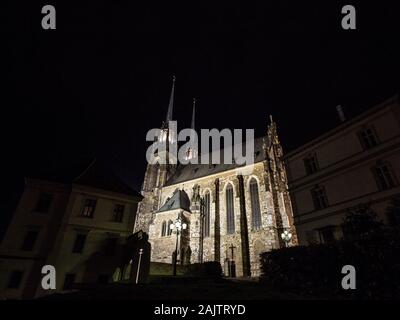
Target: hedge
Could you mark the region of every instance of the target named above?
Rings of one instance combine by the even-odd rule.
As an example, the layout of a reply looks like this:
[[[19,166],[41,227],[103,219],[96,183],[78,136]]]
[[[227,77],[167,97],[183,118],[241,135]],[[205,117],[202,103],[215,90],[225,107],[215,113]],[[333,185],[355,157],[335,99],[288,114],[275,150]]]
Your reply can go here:
[[[400,243],[398,233],[377,239],[362,241],[342,241],[327,245],[300,246],[275,250],[261,254],[261,273],[260,281],[271,286],[283,291],[287,291],[319,297],[380,298],[395,298],[400,296]],[[341,286],[341,281],[344,276],[341,272],[343,265],[353,265],[356,270],[356,290],[344,290]]]
[[[191,264],[184,266],[186,267],[185,269],[184,276],[197,277],[204,277],[217,279],[222,277],[222,270],[221,266],[219,262],[211,261],[210,262],[198,263]]]

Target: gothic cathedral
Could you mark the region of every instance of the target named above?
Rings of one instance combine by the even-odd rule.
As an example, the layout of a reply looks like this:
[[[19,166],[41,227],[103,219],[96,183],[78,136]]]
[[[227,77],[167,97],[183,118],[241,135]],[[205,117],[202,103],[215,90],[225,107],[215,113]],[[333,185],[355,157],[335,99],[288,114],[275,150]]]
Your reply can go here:
[[[283,151],[277,134],[276,125],[271,116],[265,137],[254,140],[254,168],[250,175],[242,175],[235,164],[189,164],[185,165],[168,163],[164,164],[148,164],[141,192],[144,197],[138,208],[134,232],[141,230],[149,234],[149,240],[152,246],[151,261],[157,262],[172,263],[176,256],[177,262],[183,264],[216,261],[220,262],[226,276],[256,276],[260,274],[259,265],[260,253],[285,246],[298,244],[293,221],[292,208],[287,186],[286,170],[282,159]],[[174,93],[174,82],[173,84],[166,121],[160,133],[171,139],[167,123],[172,120]],[[280,236],[286,230],[292,234],[290,241],[286,242]],[[182,224],[177,237],[175,225],[178,218]],[[194,128],[194,107],[193,109],[192,128]]]

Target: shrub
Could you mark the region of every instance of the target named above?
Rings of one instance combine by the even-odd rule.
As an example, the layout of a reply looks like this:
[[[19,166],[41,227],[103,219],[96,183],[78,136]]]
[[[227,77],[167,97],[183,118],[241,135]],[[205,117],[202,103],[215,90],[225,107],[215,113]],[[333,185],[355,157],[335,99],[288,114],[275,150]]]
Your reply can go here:
[[[391,199],[390,204],[386,210],[386,214],[388,218],[388,221],[390,225],[395,227],[398,229],[400,225],[400,196],[396,196]]]
[[[317,245],[306,247],[295,247],[272,251],[261,255],[261,266],[262,272],[261,281],[265,282],[282,290],[291,290],[297,293],[313,294],[321,288],[328,288],[332,292],[336,292],[339,288],[340,283],[338,275],[336,271],[338,269],[337,252],[336,248],[327,246]]]
[[[173,264],[157,262],[151,262],[150,265],[150,275],[163,276],[167,276],[172,275],[173,271]],[[181,275],[183,274],[185,269],[183,265],[178,264],[177,267],[177,275]]]
[[[261,281],[279,289],[314,296],[364,298],[387,298],[398,297],[400,293],[400,243],[398,234],[391,235],[388,233],[382,241],[373,240],[353,241],[343,241],[328,245],[314,245],[305,247],[301,246],[276,250],[261,254],[261,266],[262,272]],[[341,272],[343,265],[353,265],[356,270],[356,290],[342,290],[341,281],[344,276]]]
[[[365,298],[397,298],[400,294],[400,230],[395,223],[385,226],[368,204],[361,204],[353,208],[349,209],[343,222],[344,240],[328,244],[313,245],[306,247],[295,247],[276,250],[261,254],[261,281],[277,288],[315,296]],[[343,265],[353,265],[356,270],[356,290],[344,290],[341,286],[341,281],[344,276],[341,272]],[[393,222],[400,212],[400,199],[395,197],[387,211],[392,215]]]
[[[186,269],[184,273],[185,276],[196,277],[204,277],[217,279],[222,277],[222,270],[221,266],[219,262],[211,261],[212,262],[196,263],[187,265],[185,269]]]
[[[370,204],[360,204],[356,206],[347,210],[347,213],[343,221],[342,227],[344,234],[344,238],[349,241],[360,240],[372,239],[376,239],[381,237],[384,225],[383,225],[382,221],[379,221],[376,212],[371,208]]]

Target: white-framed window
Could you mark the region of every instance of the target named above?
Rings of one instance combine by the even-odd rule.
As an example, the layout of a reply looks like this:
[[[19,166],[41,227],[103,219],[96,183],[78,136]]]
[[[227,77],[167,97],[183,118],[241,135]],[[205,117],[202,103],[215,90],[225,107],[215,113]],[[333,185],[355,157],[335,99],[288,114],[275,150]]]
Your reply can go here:
[[[303,159],[306,171],[307,174],[309,175],[314,173],[318,171],[319,169],[317,157],[315,153],[311,154],[310,153],[307,157]]]
[[[397,181],[389,163],[384,161],[378,161],[376,165],[372,168],[379,190],[386,190],[394,187],[397,185]]]
[[[121,223],[123,221],[123,217],[125,208],[125,206],[121,204],[115,204],[113,210],[113,212],[112,221]]]
[[[316,210],[320,210],[325,208],[328,207],[328,202],[326,192],[324,187],[322,186],[315,186],[311,191],[312,198],[314,203],[314,206]]]
[[[82,217],[93,218],[93,217],[97,202],[97,200],[93,199],[85,199],[83,208],[81,214]]]
[[[372,127],[363,128],[363,129],[359,131],[358,135],[361,143],[364,149],[369,149],[377,145],[378,145],[379,141],[377,134],[374,128],[371,126]]]

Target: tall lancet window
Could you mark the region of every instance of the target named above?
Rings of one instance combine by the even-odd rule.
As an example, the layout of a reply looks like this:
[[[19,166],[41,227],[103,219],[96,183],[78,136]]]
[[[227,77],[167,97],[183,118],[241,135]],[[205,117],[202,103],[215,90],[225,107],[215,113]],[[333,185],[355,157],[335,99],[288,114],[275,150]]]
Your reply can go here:
[[[234,209],[233,188],[231,184],[229,184],[226,189],[226,203],[227,223],[227,233],[232,235],[235,231],[234,210]]]
[[[204,237],[209,237],[210,235],[210,193],[207,191],[204,197],[204,224],[203,229],[204,233]]]
[[[261,229],[262,224],[261,221],[261,215],[259,198],[258,185],[256,179],[252,178],[250,182],[250,196],[251,200],[252,218],[252,228],[253,230],[257,230]]]
[[[169,220],[167,226],[167,234],[169,237],[172,233],[171,224],[173,224],[173,221],[171,220]]]
[[[167,226],[166,221],[163,221],[162,224],[161,235],[162,237],[166,236],[167,228]]]

